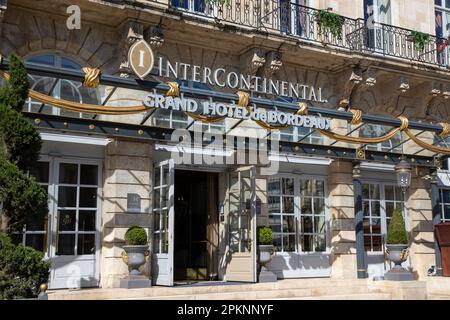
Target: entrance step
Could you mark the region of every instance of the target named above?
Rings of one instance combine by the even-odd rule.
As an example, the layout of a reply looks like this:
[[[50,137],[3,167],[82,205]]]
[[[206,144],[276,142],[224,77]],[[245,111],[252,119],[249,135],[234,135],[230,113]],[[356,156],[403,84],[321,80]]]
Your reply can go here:
[[[242,284],[216,283],[213,285],[200,285],[168,287],[154,287],[142,289],[91,289],[69,290],[59,290],[49,291],[49,299],[56,300],[89,299],[175,299],[219,299],[223,300],[230,299],[285,299],[303,297],[315,297],[319,299],[326,296],[332,296],[361,295],[377,293],[382,293],[382,290],[370,287],[368,280],[343,280],[321,279],[290,279],[288,280],[280,280],[274,283]]]

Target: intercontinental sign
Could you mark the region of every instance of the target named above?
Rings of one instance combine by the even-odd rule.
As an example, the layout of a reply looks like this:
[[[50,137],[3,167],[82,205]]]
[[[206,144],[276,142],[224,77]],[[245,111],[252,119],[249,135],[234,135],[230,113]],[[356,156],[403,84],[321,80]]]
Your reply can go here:
[[[202,83],[208,86],[253,92],[257,94],[265,94],[322,103],[327,102],[323,97],[322,88],[302,83],[294,83],[282,80],[275,80],[257,76],[243,74],[224,68],[213,68],[180,62],[172,62],[168,59],[161,56],[156,59],[150,47],[145,40],[140,40],[130,48],[128,57],[131,68],[137,76],[143,79],[151,72],[160,77],[181,80],[189,80],[195,82]]]

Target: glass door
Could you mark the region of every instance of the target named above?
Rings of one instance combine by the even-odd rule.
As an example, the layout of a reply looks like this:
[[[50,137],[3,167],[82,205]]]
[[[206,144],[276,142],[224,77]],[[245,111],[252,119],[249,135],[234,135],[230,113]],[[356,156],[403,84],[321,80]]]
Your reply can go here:
[[[229,237],[229,248],[230,260],[227,267],[226,274],[226,281],[257,282],[256,269],[256,191],[256,168],[252,165],[251,167],[241,168],[229,174],[228,179],[228,203],[227,222]]]
[[[50,256],[52,263],[50,279],[50,288],[73,288],[98,286],[99,280],[99,253],[100,241],[99,237],[100,221],[100,198],[101,194],[100,181],[100,165],[95,162],[82,162],[66,160],[56,160],[54,164],[54,178],[51,184],[50,192],[51,204],[51,241]]]
[[[366,48],[381,52],[385,54],[394,54],[395,40],[393,33],[390,26],[392,22],[391,7],[391,0],[364,0],[364,17],[366,29]]]
[[[175,178],[174,161],[172,159],[154,164],[152,198],[153,204],[152,208],[153,220],[153,265],[152,269],[153,276],[153,280],[157,285],[172,286],[174,283],[174,229],[174,186]]]

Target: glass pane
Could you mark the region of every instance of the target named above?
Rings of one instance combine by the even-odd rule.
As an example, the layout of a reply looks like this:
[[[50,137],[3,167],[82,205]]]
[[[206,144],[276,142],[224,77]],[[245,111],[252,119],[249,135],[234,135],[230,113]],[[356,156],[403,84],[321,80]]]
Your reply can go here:
[[[40,56],[33,57],[27,60],[28,62],[33,63],[49,66],[55,66],[55,56],[53,55],[38,55]]]
[[[295,217],[293,216],[285,216],[287,215],[283,216],[283,232],[286,233],[294,233],[295,231]]]
[[[40,217],[32,216],[30,223],[29,222],[26,226],[26,230],[29,231],[45,231],[46,229],[46,227],[47,217],[42,218]]]
[[[283,238],[283,247],[285,252],[291,252],[295,251],[295,236],[291,235],[284,235]]]
[[[63,68],[70,69],[78,70],[81,69],[81,66],[77,63],[65,57],[62,57],[61,60],[61,65]]]
[[[312,252],[313,250],[313,235],[304,235],[301,237],[301,241],[302,251],[305,252]]]
[[[45,234],[27,234],[26,236],[26,240],[25,245],[28,246],[32,247],[37,250],[43,252],[45,251],[46,247],[45,241],[46,239]]]
[[[290,178],[283,178],[283,194],[286,195],[294,195],[294,179]]]
[[[169,182],[169,170],[165,168],[164,167],[163,178],[162,184],[164,185],[167,185]]]
[[[325,208],[324,199],[322,198],[314,198],[314,214],[317,215],[324,215],[325,213]]]
[[[315,252],[325,252],[326,250],[326,246],[325,235],[316,235],[315,238]]]
[[[369,196],[369,185],[367,184],[363,184],[362,187],[362,198],[365,199],[370,199]]]
[[[368,201],[363,201],[362,206],[363,208],[363,212],[365,217],[369,217],[370,215],[370,202]]]
[[[80,194],[79,207],[86,208],[96,208],[97,206],[97,188],[80,188]]]
[[[155,186],[159,186],[161,181],[160,176],[160,167],[155,167],[154,178],[155,178],[154,185]]]
[[[446,203],[450,203],[450,190],[443,190],[443,202]]]
[[[78,165],[76,164],[61,163],[60,165],[59,176],[59,183],[68,184],[77,184],[78,169]]]
[[[374,217],[374,216],[379,217],[381,215],[380,206],[380,202],[376,201],[372,201],[371,206],[371,216]]]
[[[374,236],[372,237],[373,247],[373,251],[382,251],[382,237],[380,236]]]
[[[315,186],[314,195],[319,197],[323,197],[324,195],[324,181],[318,180],[315,181]]]
[[[38,163],[37,167],[30,173],[37,179],[35,180],[39,183],[48,183],[49,181],[49,163],[47,162],[38,162]]]
[[[281,239],[281,235],[279,234],[273,234],[273,244],[275,248],[275,250],[279,252],[282,251]]]
[[[14,233],[10,235],[11,239],[11,242],[16,245],[24,243],[23,242],[23,234],[21,233]]]
[[[394,195],[395,191],[394,193],[394,186],[386,186],[385,189],[385,199],[388,200],[393,200],[391,201],[395,200]]]
[[[160,238],[160,234],[158,233],[154,233],[153,251],[155,253],[161,253],[159,252]]]
[[[74,255],[75,251],[75,234],[59,234],[58,237],[57,255]]]
[[[61,207],[76,207],[77,193],[77,188],[75,187],[61,187],[60,185],[58,192],[58,206]]]
[[[95,231],[96,229],[96,211],[86,211],[80,210],[79,213],[79,219],[78,230],[83,231]]]
[[[154,214],[154,225],[153,227],[155,231],[161,230],[160,229],[160,216],[159,212],[154,211],[156,212],[152,213]]]
[[[386,202],[386,217],[392,217],[395,206],[394,208],[394,202]]]
[[[161,233],[162,237],[162,253],[168,253],[168,232],[163,232]]]
[[[381,234],[381,219],[377,219],[372,219],[371,222],[372,233],[375,234]]]
[[[74,210],[60,210],[59,213],[58,224],[59,222],[58,227],[59,231],[75,231],[76,221],[76,211]]]
[[[269,206],[268,204],[269,213],[279,213],[281,212],[280,201],[280,197],[278,196],[276,197],[269,197]]]
[[[380,199],[379,186],[380,185],[371,185],[370,188],[370,195],[371,199],[376,199],[376,200]]]
[[[326,225],[325,222],[325,218],[324,216],[320,216],[318,217],[314,217],[314,232],[317,233],[325,233],[326,229],[325,230]]]
[[[154,189],[153,196],[153,209],[160,209],[160,203],[161,205],[160,198],[160,189]]]
[[[312,196],[312,181],[310,180],[303,180],[301,186],[301,195],[304,196]]]
[[[301,214],[304,215],[312,214],[312,199],[310,198],[302,198],[301,201]]]
[[[286,213],[294,213],[294,197],[283,197],[283,212]]]
[[[396,202],[397,201],[403,201],[403,194],[401,188],[397,186],[394,187],[395,193]]]
[[[77,253],[78,255],[82,255],[95,254],[95,234],[79,234],[78,237]]]
[[[270,215],[269,218],[269,225],[271,228],[273,232],[281,232],[281,216],[277,215]]]
[[[269,194],[274,195],[279,195],[280,193],[280,180],[278,179],[270,179],[268,183],[268,190]]]
[[[364,246],[366,251],[372,251],[371,238],[371,236],[364,236]]]
[[[301,233],[312,233],[313,231],[313,218],[309,216],[302,216],[301,219]]]
[[[95,187],[98,183],[98,166],[94,165],[81,165],[80,172],[80,184],[89,185],[95,185]]]
[[[444,207],[444,219],[446,220],[450,220],[450,206],[446,205]]]

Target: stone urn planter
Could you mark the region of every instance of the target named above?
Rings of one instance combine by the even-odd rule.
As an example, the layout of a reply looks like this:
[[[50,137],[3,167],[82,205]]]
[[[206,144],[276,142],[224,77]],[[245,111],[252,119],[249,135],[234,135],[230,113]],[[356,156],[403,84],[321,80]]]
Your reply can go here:
[[[120,280],[120,288],[143,288],[151,286],[151,280],[146,276],[138,269],[146,263],[146,257],[150,257],[149,248],[147,241],[148,239],[145,231],[142,227],[134,226],[127,230],[125,237],[125,241],[126,245],[123,246],[124,251],[122,254],[123,261],[128,265],[129,275],[126,277]]]
[[[126,262],[129,268],[129,275],[142,275],[142,272],[138,269],[146,262],[146,258],[149,254],[149,247],[146,245],[124,245],[123,248],[126,254],[122,255],[126,257]]]
[[[414,280],[414,276],[410,271],[403,268],[401,264],[407,260],[408,256],[408,248],[409,248],[406,231],[402,214],[402,210],[398,208],[394,212],[388,227],[386,250],[386,258],[390,261],[394,263],[394,267],[385,274],[385,280],[396,281],[410,281]]]
[[[274,247],[272,243],[273,241],[272,232],[271,228],[267,227],[263,227],[258,229],[258,262],[261,267],[261,270],[259,274],[259,282],[277,282],[277,277],[274,273],[269,270],[269,264],[272,259],[272,255],[274,254]]]

